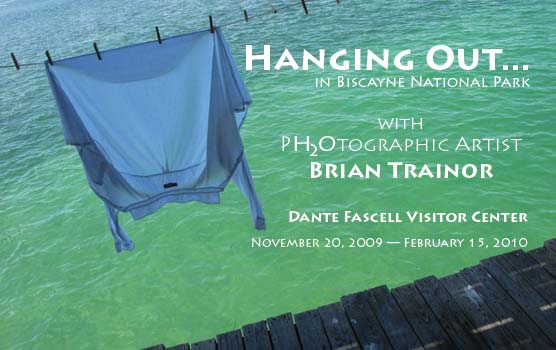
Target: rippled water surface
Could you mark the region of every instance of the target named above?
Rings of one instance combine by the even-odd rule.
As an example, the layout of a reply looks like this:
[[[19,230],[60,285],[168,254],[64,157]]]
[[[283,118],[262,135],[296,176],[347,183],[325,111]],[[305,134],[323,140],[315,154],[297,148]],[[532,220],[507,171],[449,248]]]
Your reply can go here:
[[[228,26],[223,30],[255,101],[241,133],[260,197],[264,203],[268,226],[265,237],[384,237],[392,241],[406,237],[528,237],[531,247],[556,234],[555,185],[556,158],[554,153],[556,130],[554,98],[555,8],[549,1],[381,1],[346,0],[337,6],[333,0],[310,1],[308,18],[298,5],[274,15]],[[124,213],[121,221],[137,243],[136,251],[115,255],[102,204],[88,188],[76,150],[64,144],[56,110],[42,66],[28,66],[19,71],[0,69],[0,349],[131,349],[163,342],[167,345],[198,340],[286,311],[296,312],[337,300],[341,295],[383,284],[396,286],[427,275],[445,275],[504,250],[488,249],[437,250],[390,247],[379,249],[327,249],[299,250],[250,248],[250,237],[260,234],[252,229],[247,205],[234,184],[224,191],[221,205],[171,204],[137,223]],[[211,13],[218,24],[240,20],[245,7],[253,14],[293,2],[261,1],[0,0],[0,65],[10,65],[10,50],[23,62],[42,62],[44,49],[49,49],[55,59],[90,52],[94,40],[103,49],[155,39],[154,26],[159,25],[164,36],[206,28]],[[264,42],[279,50],[287,46],[292,52],[365,48],[396,51],[411,48],[421,63],[426,49],[439,42],[455,47],[503,47],[505,64],[529,64],[530,89],[314,89],[313,78],[334,75],[338,72],[244,71],[244,46],[252,43],[259,51]],[[332,153],[319,157],[319,161],[377,162],[393,160],[423,162],[491,162],[497,171],[493,180],[396,181],[388,180],[309,180],[308,176],[309,156],[280,152],[280,135],[302,135],[362,138],[385,137],[523,137],[522,151],[515,153],[370,153]],[[343,210],[347,208],[362,211],[468,211],[481,210],[529,212],[529,223],[523,224],[291,224],[287,222],[287,210]],[[375,119],[382,116],[424,116],[425,131],[391,133],[378,130]],[[449,71],[452,76],[493,75],[483,61],[478,72]],[[355,75],[408,75],[395,71],[351,74]],[[413,74],[435,75],[418,63]]]

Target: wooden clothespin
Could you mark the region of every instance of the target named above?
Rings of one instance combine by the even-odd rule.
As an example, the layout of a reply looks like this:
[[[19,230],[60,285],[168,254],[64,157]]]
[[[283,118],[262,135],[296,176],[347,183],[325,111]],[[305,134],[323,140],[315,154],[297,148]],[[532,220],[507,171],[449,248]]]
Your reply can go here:
[[[209,15],[209,16],[210,32],[213,33],[214,33],[214,28],[212,15]]]
[[[10,53],[12,60],[16,69],[16,70],[20,70],[20,65],[14,53],[12,53],[14,52]]]
[[[249,18],[248,13],[246,9],[243,10],[244,18],[245,22],[248,22],[249,20]]]
[[[98,60],[102,60],[101,54],[96,43],[97,42],[93,42],[93,46],[97,56]]]
[[[158,43],[161,44],[162,44],[161,34],[160,33],[159,28],[157,25],[155,28],[157,36]]]
[[[48,49],[47,51],[46,49],[45,54],[46,56],[49,64],[52,66],[53,65],[53,61],[51,56]]]
[[[308,10],[306,5],[305,0],[301,0],[301,3],[304,11],[307,16],[308,14]]]

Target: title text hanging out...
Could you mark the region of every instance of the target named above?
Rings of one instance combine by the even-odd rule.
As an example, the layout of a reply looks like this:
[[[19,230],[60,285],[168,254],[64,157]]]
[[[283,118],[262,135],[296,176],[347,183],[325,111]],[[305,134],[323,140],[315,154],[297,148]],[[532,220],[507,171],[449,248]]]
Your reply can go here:
[[[254,63],[261,62],[264,70],[279,70],[283,68],[309,70],[310,66],[323,70],[328,67],[334,70],[345,71],[352,69],[356,71],[362,70],[373,71],[377,66],[387,70],[393,68],[404,71],[412,71],[415,63],[411,57],[412,52],[409,48],[392,54],[389,49],[382,50],[382,54],[378,54],[370,50],[354,49],[349,53],[345,48],[327,55],[326,49],[319,49],[316,55],[304,49],[301,60],[295,58],[287,48],[282,51],[277,61],[273,64],[271,56],[271,45],[264,45],[262,53],[253,48],[253,45],[245,45],[246,71],[254,70]],[[456,65],[463,70],[469,71],[475,69],[479,64],[481,60],[487,60],[490,72],[501,67],[497,65],[497,60],[504,51],[499,48],[493,48],[453,49],[445,45],[437,45],[430,48],[426,54],[426,65],[435,71],[441,71]],[[510,65],[501,65],[503,70],[509,70]],[[512,65],[512,70],[520,70],[519,65]],[[525,71],[529,69],[528,65],[522,65],[521,69]]]

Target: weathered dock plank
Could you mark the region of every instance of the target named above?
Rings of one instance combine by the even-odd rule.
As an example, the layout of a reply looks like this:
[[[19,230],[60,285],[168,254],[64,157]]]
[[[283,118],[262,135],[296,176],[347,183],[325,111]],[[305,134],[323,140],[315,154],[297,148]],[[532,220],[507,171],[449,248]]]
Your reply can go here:
[[[323,326],[318,310],[311,310],[299,313],[294,316],[297,330],[301,343],[303,349],[314,350],[327,350],[332,349],[330,345]]]
[[[243,332],[245,349],[248,350],[272,350],[272,347],[268,329],[265,321],[261,321],[249,324],[242,327]]]
[[[554,251],[555,253],[556,251],[556,239],[551,239],[553,240],[547,240],[544,245],[545,247]]]
[[[184,343],[186,344],[180,344],[164,348],[167,350],[190,350],[190,347],[188,343]]]
[[[340,302],[319,307],[318,311],[322,320],[327,337],[333,349],[352,350],[360,349],[359,344],[351,328],[350,323],[344,310]]]
[[[539,294],[544,297],[547,302],[551,304],[556,302],[556,281],[551,274],[546,271],[541,264],[520,250],[521,251],[516,251],[502,255],[501,257],[508,260],[510,264],[514,266],[516,269]]]
[[[418,349],[423,346],[403,314],[393,296],[388,290],[386,286],[381,286],[368,291],[370,300],[371,307],[379,320],[394,349]]]
[[[529,316],[550,339],[554,343],[556,343],[556,320],[553,316],[542,311],[542,307],[546,305],[546,301],[525,281],[523,277],[518,274],[512,266],[501,259],[494,258],[485,259],[480,262],[495,279],[516,302],[522,308],[526,311]]]
[[[217,347],[215,339],[209,339],[203,341],[192,344],[191,345],[191,350],[217,350]]]
[[[342,298],[342,303],[350,321],[355,334],[358,339],[360,344],[363,349],[392,350],[392,348],[379,322],[371,308],[368,294],[366,291],[348,295],[343,297]]]
[[[440,278],[441,282],[465,314],[468,320],[473,324],[475,332],[481,335],[491,348],[496,349],[519,349],[521,348],[510,332],[508,332],[505,326],[505,320],[500,320],[492,311],[487,304],[460,273]]]
[[[540,264],[556,279],[556,252],[552,251],[545,247],[541,247],[528,252],[527,254],[536,260]]]
[[[274,350],[300,350],[301,346],[298,339],[296,330],[294,326],[291,313],[288,313],[267,319],[271,337],[272,344]]]
[[[472,285],[474,289],[489,306],[501,320],[509,320],[506,324],[508,329],[519,343],[526,348],[544,350],[554,349],[556,344],[552,343],[549,339],[534,323],[517,303],[513,299],[493,278],[482,266],[475,266],[473,267],[464,269],[462,273],[468,282]]]
[[[235,330],[217,335],[215,339],[210,339],[189,345],[185,343],[168,347],[162,344],[149,347],[144,350],[368,350],[415,350],[522,349],[549,350],[556,349],[556,240],[547,240],[542,247],[525,252],[520,250],[482,260],[480,264],[442,278],[428,277],[391,290],[384,286],[344,296],[341,301],[296,314],[295,319],[288,313],[243,326],[240,330]]]
[[[242,334],[240,330],[236,330],[228,332],[217,335],[216,339],[218,346],[218,350],[244,350],[244,346]]]
[[[151,346],[150,346],[143,349],[144,350],[164,350],[166,349],[164,345],[165,344],[159,344]]]
[[[478,349],[485,350],[489,347],[480,336],[474,332],[474,327],[467,319],[462,311],[457,304],[446,290],[435,277],[431,276],[415,281],[415,285],[435,315],[458,349],[464,350],[469,349]]]
[[[441,350],[451,350],[457,347],[453,342],[442,327],[418,291],[413,284],[402,286],[392,290],[392,294],[397,301],[401,309],[417,335],[426,349],[431,348]]]

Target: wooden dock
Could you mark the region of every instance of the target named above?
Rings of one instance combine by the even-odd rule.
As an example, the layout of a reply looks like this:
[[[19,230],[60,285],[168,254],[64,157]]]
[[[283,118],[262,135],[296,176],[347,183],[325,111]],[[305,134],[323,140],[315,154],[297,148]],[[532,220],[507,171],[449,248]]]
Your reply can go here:
[[[556,240],[549,240],[543,247],[527,252],[519,250],[483,260],[479,265],[467,268],[455,274],[438,279],[432,276],[418,280],[413,283],[389,290],[385,285],[342,297],[341,301],[294,315],[288,313],[257,322],[201,342],[166,347],[162,344],[144,349],[225,350],[267,350],[334,349],[338,350],[459,349],[463,350],[478,349],[556,349]]]

